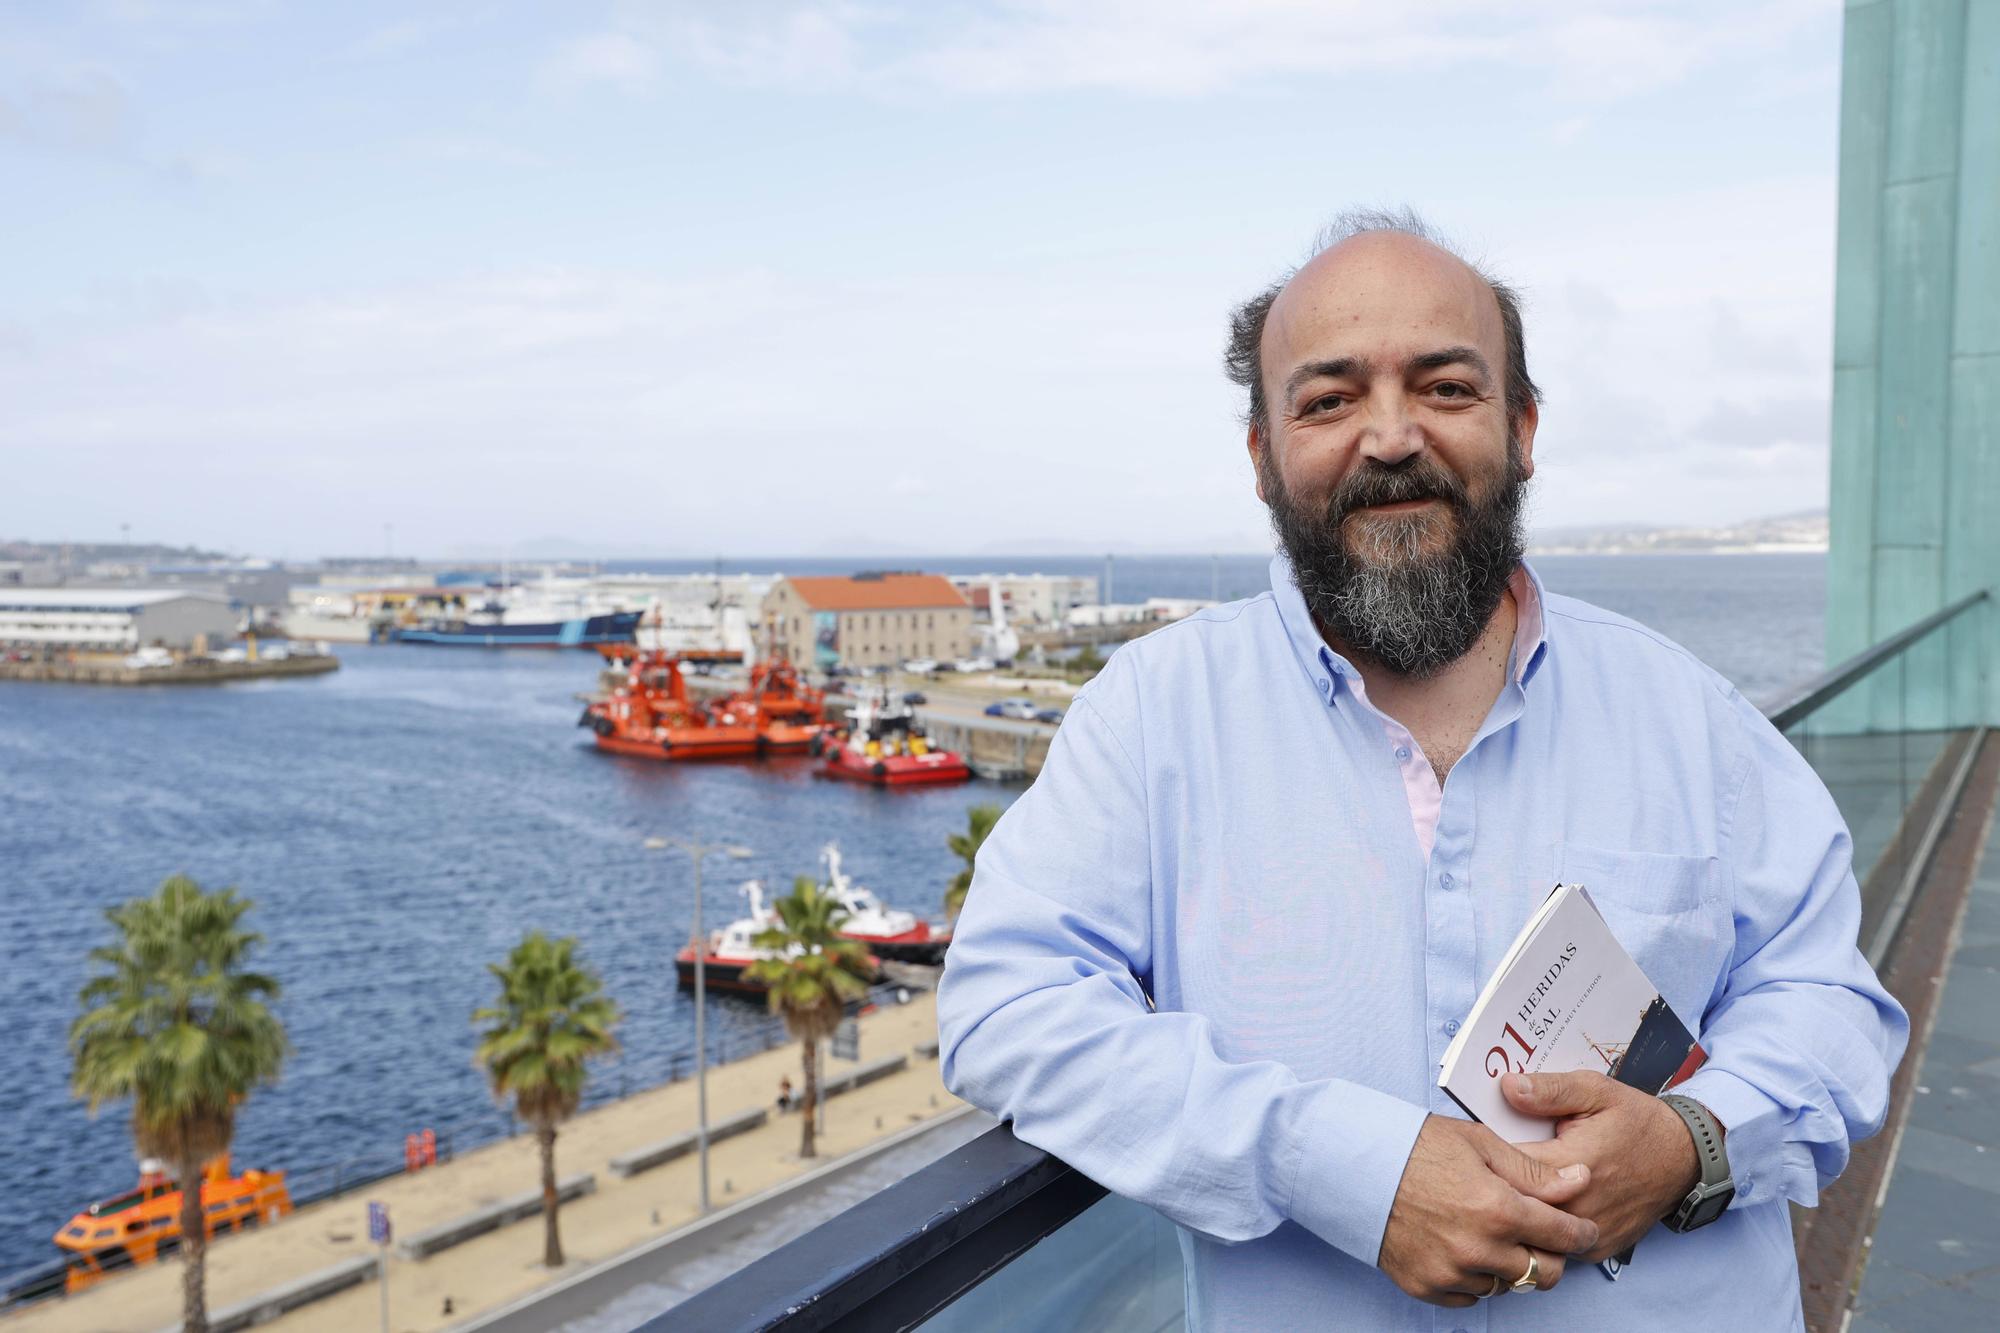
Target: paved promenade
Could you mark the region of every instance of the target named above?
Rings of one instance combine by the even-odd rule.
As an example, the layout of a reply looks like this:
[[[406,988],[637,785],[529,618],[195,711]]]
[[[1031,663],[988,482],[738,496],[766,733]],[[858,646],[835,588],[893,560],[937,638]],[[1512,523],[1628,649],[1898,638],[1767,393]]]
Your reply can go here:
[[[1993,1327],[2000,1318],[2000,853],[1991,841],[2000,831],[1997,815],[1965,908],[1931,1037],[1923,1055],[1914,1097],[1850,1323],[1850,1333],[1881,1333]]]
[[[446,1329],[696,1219],[698,1163],[694,1154],[622,1181],[609,1170],[611,1157],[695,1128],[696,1088],[691,1078],[593,1109],[563,1126],[557,1145],[558,1176],[596,1173],[597,1192],[562,1207],[566,1267],[553,1273],[540,1265],[544,1231],[539,1214],[419,1261],[390,1258],[391,1328],[409,1333]],[[388,1203],[399,1238],[539,1185],[534,1141],[524,1134],[414,1175],[398,1177],[309,1208],[258,1232],[220,1239],[209,1251],[209,1307],[216,1312],[331,1265],[375,1252],[367,1239],[366,1202]],[[769,1124],[711,1147],[712,1204],[718,1209],[959,1105],[942,1088],[935,1059],[918,1056],[914,1047],[936,1039],[934,999],[918,992],[908,1005],[888,1007],[860,1018],[863,1061],[896,1054],[910,1055],[909,1068],[833,1099],[827,1105],[819,1161],[802,1163],[798,1158],[798,1114],[774,1115]],[[0,1320],[4,1333],[145,1333],[178,1323],[181,1265],[172,1260]],[[781,1074],[799,1082],[799,1047],[791,1044],[709,1071],[711,1120],[748,1108],[773,1105]],[[284,1333],[350,1333],[379,1324],[379,1288],[372,1280],[293,1312],[269,1326]],[[831,1073],[852,1067],[834,1059]]]

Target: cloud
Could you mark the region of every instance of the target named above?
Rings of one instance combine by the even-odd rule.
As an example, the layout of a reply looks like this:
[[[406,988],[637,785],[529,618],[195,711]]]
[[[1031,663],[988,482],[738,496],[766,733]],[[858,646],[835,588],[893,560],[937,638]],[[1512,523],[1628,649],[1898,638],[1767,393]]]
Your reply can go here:
[[[140,108],[125,80],[102,65],[83,64],[18,79],[11,88],[0,83],[0,148],[10,146],[35,152],[90,159],[144,171],[174,185],[194,185],[242,176],[248,164],[240,154],[211,148],[162,152],[147,145]]]
[[[607,86],[628,94],[645,92],[655,84],[659,75],[659,58],[652,47],[627,33],[610,31],[572,38],[561,45],[538,72],[538,82],[545,90],[572,91],[595,86]]]
[[[1688,432],[1691,442],[1729,452],[1746,452],[1783,447],[1800,447],[1825,451],[1829,434],[1829,405],[1827,397],[1784,395],[1748,401],[1726,400],[1718,404]]]
[[[81,67],[56,75],[39,76],[20,89],[0,93],[0,140],[46,150],[93,155],[119,154],[129,150],[137,137],[137,116],[127,88],[115,75],[101,68]]]
[[[722,7],[685,0],[635,0],[620,11],[628,25],[726,78],[763,86],[853,86],[888,95],[913,89],[993,96],[1076,89],[1176,97],[1254,88],[1270,79],[1347,77],[1358,73],[1517,65],[1559,96],[1602,103],[1673,85],[1708,67],[1772,48],[1828,18],[1823,6],[1804,0],[1695,5],[1657,0],[1574,0],[1561,6],[1524,6],[1492,0],[1437,0],[1425,5],[1383,5],[1374,0],[1013,0],[981,7],[939,6],[908,0],[862,5],[843,0],[790,0]]]
[[[351,515],[365,512],[439,548],[523,530],[590,531],[614,546],[734,551],[776,532],[803,546],[891,503],[898,540],[913,548],[951,549],[998,532],[1038,539],[1103,529],[1105,496],[1140,495],[1170,516],[1140,515],[1140,532],[1258,525],[1246,476],[1218,503],[1208,458],[1241,473],[1227,388],[1213,370],[1213,311],[1180,309],[1140,275],[1112,276],[1089,291],[1055,277],[989,274],[835,280],[744,270],[679,281],[631,270],[526,271],[273,304],[214,303],[150,315],[121,300],[91,319],[33,328],[34,355],[0,360],[0,424],[16,494],[48,497],[37,521],[81,530],[104,504],[173,509],[195,530],[230,531],[252,546],[335,549]],[[716,499],[705,477],[736,478],[756,490],[756,525]],[[936,282],[947,282],[979,320],[938,320]],[[312,494],[311,514],[261,518],[277,494]],[[1131,345],[1129,326],[1171,331],[1166,352]]]

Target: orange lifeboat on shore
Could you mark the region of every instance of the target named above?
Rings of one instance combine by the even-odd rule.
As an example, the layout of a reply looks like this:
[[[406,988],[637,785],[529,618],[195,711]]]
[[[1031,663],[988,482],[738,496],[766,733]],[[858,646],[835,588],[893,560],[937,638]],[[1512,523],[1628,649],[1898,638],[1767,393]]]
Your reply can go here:
[[[182,1190],[155,1161],[142,1163],[140,1181],[135,1189],[92,1204],[69,1220],[52,1239],[66,1255],[65,1289],[76,1293],[124,1268],[153,1261],[179,1248]],[[273,1221],[293,1210],[283,1173],[251,1170],[232,1176],[227,1155],[207,1163],[199,1186],[206,1234],[209,1238]]]
[[[759,746],[758,728],[719,703],[702,706],[690,700],[677,656],[657,650],[605,655],[626,666],[626,679],[608,696],[590,703],[578,723],[592,728],[598,749],[650,759],[687,760],[755,755]]]

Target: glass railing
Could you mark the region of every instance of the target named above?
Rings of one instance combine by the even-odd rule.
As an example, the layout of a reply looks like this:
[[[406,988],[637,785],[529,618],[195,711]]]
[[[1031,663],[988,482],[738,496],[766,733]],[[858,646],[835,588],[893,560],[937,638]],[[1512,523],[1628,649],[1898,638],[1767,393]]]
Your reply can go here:
[[[644,1326],[645,1330],[922,1329],[930,1333],[1025,1333],[1082,1328],[1176,1331],[1183,1326],[1183,1272],[1177,1230],[1154,1211],[1108,1193],[1062,1162],[1021,1142],[1003,1124]],[[1765,711],[1825,781],[1853,832],[1855,871],[1863,892],[1862,944],[1878,967],[1896,932],[1984,733],[1989,595],[1980,591],[1792,690]]]
[[[1947,816],[1969,771],[1986,712],[1990,596],[1983,590],[1958,601],[1789,693],[1767,714],[1818,773],[1839,806],[1853,841],[1853,867],[1863,895],[1862,945],[1871,963],[1879,967],[1902,921]]]

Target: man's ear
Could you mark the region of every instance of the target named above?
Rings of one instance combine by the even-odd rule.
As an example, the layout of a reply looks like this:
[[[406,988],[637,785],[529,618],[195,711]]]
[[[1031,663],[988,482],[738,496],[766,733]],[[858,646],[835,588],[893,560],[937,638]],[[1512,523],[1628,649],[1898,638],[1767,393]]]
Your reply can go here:
[[[1246,434],[1246,446],[1252,463],[1255,482],[1255,493],[1260,501],[1268,505],[1270,499],[1265,493],[1263,459],[1266,443],[1259,427],[1253,423],[1248,428]]]
[[[1512,429],[1514,437],[1519,443],[1524,478],[1532,477],[1534,471],[1533,446],[1539,422],[1539,408],[1531,397],[1514,423]]]

